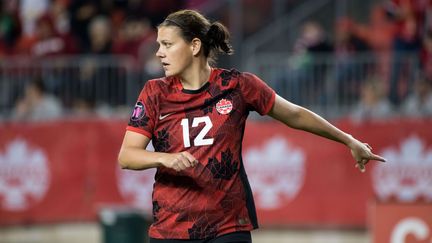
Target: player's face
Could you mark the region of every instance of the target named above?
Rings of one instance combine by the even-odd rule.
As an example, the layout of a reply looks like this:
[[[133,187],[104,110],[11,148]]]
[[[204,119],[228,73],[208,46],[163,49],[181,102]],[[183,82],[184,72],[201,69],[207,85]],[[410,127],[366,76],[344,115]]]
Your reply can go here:
[[[179,76],[191,65],[193,56],[191,43],[187,43],[182,37],[179,28],[174,26],[165,26],[159,28],[158,31],[157,41],[159,44],[159,48],[156,54],[156,56],[160,58],[163,68],[165,72],[165,76]]]

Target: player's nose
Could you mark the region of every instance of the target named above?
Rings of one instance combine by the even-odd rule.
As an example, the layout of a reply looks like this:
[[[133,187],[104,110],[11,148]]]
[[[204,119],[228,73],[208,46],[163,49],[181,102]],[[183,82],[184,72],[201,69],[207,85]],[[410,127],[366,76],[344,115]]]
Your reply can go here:
[[[155,55],[159,58],[161,58],[165,57],[165,55],[162,51],[161,48],[159,48],[156,53]]]

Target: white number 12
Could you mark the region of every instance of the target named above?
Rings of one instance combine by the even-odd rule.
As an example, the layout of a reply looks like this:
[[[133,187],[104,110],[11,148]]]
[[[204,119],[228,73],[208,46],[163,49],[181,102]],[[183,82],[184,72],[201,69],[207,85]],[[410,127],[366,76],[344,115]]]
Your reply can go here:
[[[196,127],[201,123],[205,122],[205,125],[194,140],[194,146],[198,146],[209,145],[213,144],[214,139],[212,138],[204,138],[208,132],[209,132],[213,125],[209,117],[207,116],[203,116],[205,117],[199,117],[193,118],[192,125],[192,127]],[[183,128],[183,137],[184,145],[186,148],[191,146],[189,136],[189,123],[187,118],[185,118],[181,120],[181,124]]]

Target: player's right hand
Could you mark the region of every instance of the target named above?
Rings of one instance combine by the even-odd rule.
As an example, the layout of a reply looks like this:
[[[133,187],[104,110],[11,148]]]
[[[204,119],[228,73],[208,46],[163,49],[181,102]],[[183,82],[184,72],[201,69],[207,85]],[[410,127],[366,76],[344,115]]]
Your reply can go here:
[[[198,160],[192,155],[188,152],[186,151],[182,151],[184,152],[176,153],[168,153],[164,155],[161,159],[161,162],[164,167],[170,168],[175,170],[178,172],[195,166],[198,164]]]
[[[368,144],[367,143],[363,143],[353,138],[353,142],[352,142],[348,145],[351,149],[351,153],[356,162],[355,167],[359,169],[362,173],[366,171],[366,165],[370,160],[374,160],[382,162],[386,162],[386,159],[380,156],[373,153],[372,152],[372,147]]]

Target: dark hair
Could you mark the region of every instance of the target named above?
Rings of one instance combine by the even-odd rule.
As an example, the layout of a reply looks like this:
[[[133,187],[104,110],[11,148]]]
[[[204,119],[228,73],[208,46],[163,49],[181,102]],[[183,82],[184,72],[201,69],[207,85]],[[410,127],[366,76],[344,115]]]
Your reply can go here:
[[[227,28],[222,23],[218,22],[209,23],[211,22],[199,12],[192,10],[180,10],[169,15],[158,27],[175,26],[181,30],[181,34],[184,39],[189,42],[193,40],[193,38],[197,38],[201,40],[204,55],[212,61],[216,59],[217,54],[220,53],[231,55],[234,51],[230,43],[230,34]]]

